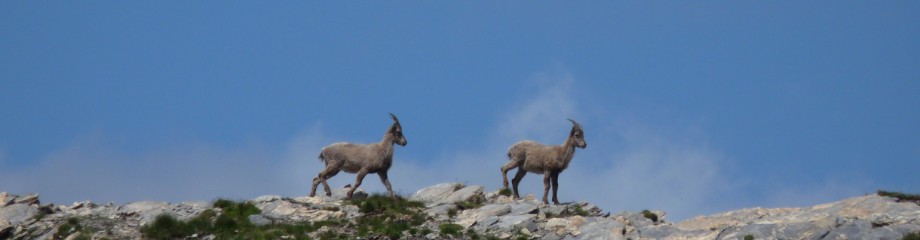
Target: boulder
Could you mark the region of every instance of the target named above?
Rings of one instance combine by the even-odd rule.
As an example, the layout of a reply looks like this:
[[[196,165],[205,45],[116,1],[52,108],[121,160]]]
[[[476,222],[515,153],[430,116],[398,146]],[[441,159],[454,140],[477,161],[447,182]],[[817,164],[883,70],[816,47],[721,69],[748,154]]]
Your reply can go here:
[[[496,229],[502,231],[506,231],[517,232],[527,228],[528,232],[532,232],[536,230],[537,226],[534,220],[536,218],[536,214],[526,214],[524,215],[510,215],[498,217],[498,222],[491,226]]]
[[[3,228],[5,226],[15,226],[28,220],[33,218],[37,214],[39,213],[39,209],[35,206],[24,204],[13,204],[5,207],[0,208],[0,228]]]
[[[510,205],[504,204],[488,204],[475,209],[471,209],[463,211],[461,215],[457,217],[457,221],[455,223],[467,228],[471,226],[477,222],[488,217],[495,216],[501,216],[511,212],[511,208]]]
[[[146,225],[154,221],[156,217],[162,214],[172,214],[171,207],[168,202],[146,201],[136,202],[126,204],[120,207],[116,210],[117,214],[125,218],[133,218],[138,219],[141,225]]]
[[[36,193],[30,193],[24,196],[20,196],[15,199],[14,204],[17,204],[36,205],[40,204],[39,199],[39,195]]]
[[[10,194],[6,192],[0,192],[0,208],[13,204],[15,200],[18,196]]]
[[[478,201],[472,198],[478,197],[482,198],[484,187],[479,185],[469,186],[465,187],[453,192],[446,197],[438,201],[438,203],[447,204],[465,201]]]
[[[409,200],[425,202],[426,204],[431,206],[436,205],[456,191],[458,186],[462,186],[462,183],[442,183],[436,185],[423,188],[417,191],[409,197]]]

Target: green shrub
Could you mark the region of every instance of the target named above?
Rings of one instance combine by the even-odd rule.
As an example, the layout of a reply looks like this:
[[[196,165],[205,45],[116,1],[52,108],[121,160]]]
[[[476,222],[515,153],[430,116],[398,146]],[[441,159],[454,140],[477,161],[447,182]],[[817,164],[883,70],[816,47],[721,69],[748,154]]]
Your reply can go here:
[[[441,224],[439,227],[440,232],[442,237],[452,236],[456,237],[460,237],[464,234],[462,234],[463,226],[456,224],[448,223],[444,223],[446,224]]]
[[[450,208],[447,212],[448,217],[452,218],[456,216],[458,212],[459,211],[455,208]]]
[[[513,193],[511,189],[507,188],[503,188],[499,190],[498,194],[504,196],[512,196]]]
[[[587,216],[590,214],[580,206],[576,206],[573,210],[574,210],[574,214],[580,216]]]
[[[649,219],[654,222],[657,223],[658,221],[658,216],[650,211],[648,210],[644,210],[641,213],[645,218]]]
[[[745,240],[754,240],[754,236],[750,234],[746,235],[742,238]]]

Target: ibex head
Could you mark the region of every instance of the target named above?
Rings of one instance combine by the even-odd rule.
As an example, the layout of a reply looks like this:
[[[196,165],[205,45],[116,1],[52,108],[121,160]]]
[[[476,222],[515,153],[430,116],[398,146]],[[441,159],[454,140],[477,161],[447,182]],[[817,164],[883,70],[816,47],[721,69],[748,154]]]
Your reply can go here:
[[[574,143],[576,147],[584,149],[587,145],[584,136],[583,130],[581,125],[575,121],[571,119],[567,119],[573,123],[573,127],[570,133],[570,138],[572,138],[573,142]]]
[[[394,137],[394,143],[402,146],[406,146],[407,145],[407,141],[402,132],[402,129],[398,119],[394,114],[390,113],[389,114],[394,121],[393,125],[390,128],[390,132]]]

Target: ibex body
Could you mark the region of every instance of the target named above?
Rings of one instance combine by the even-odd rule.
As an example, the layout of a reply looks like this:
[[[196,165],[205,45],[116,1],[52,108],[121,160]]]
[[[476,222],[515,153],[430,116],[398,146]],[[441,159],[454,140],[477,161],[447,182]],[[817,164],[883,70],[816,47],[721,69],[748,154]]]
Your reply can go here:
[[[319,156],[320,160],[325,163],[325,169],[321,171],[313,181],[310,196],[314,196],[319,183],[322,183],[327,196],[331,196],[331,191],[329,186],[327,180],[341,171],[357,174],[357,179],[351,190],[348,191],[347,198],[351,198],[354,192],[361,184],[366,174],[375,173],[378,175],[385,186],[390,196],[395,200],[396,198],[388,178],[387,173],[393,163],[394,143],[404,146],[408,143],[402,132],[401,126],[396,116],[390,113],[390,115],[394,122],[388,129],[381,141],[377,143],[365,144],[357,144],[341,142],[332,144],[323,148]]]
[[[521,141],[511,146],[508,151],[509,162],[502,166],[503,187],[508,188],[507,172],[512,169],[519,168],[512,181],[513,186],[514,198],[520,198],[518,190],[518,184],[527,172],[544,175],[544,192],[542,201],[548,205],[547,196],[551,185],[553,190],[553,195],[552,199],[554,204],[559,204],[557,196],[559,174],[566,169],[573,158],[575,153],[575,148],[585,148],[586,144],[582,126],[573,120],[569,119],[573,124],[570,134],[564,143],[558,146],[546,146],[530,140]]]

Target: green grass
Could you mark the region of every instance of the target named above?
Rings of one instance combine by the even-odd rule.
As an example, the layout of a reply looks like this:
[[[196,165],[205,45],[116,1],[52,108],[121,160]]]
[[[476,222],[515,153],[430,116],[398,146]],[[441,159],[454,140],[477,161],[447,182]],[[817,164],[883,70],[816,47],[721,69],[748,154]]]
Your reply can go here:
[[[648,210],[644,210],[641,213],[645,218],[649,219],[654,222],[657,223],[658,221],[658,216],[650,211]]]
[[[574,209],[574,214],[580,216],[587,216],[590,214],[580,206],[576,206]]]
[[[754,240],[754,236],[750,234],[746,235],[742,238],[745,240]]]
[[[363,199],[352,200],[351,203],[359,207],[360,212],[365,214],[355,219],[357,227],[357,235],[363,237],[387,237],[391,239],[397,239],[402,237],[404,231],[408,231],[410,235],[418,236],[425,232],[418,227],[426,221],[426,216],[422,211],[424,203],[416,201],[409,201],[401,197],[397,197],[397,202],[385,195],[375,194]]]
[[[439,225],[439,228],[441,237],[449,237],[447,236],[462,237],[463,235],[463,226],[456,224],[448,223],[447,223]]]
[[[501,188],[503,189],[499,190],[498,194],[504,196],[512,196],[513,193],[511,189],[507,188]]]
[[[209,209],[204,211],[197,216],[186,221],[180,221],[168,214],[159,215],[152,224],[141,228],[141,232],[145,238],[154,239],[181,239],[196,234],[200,236],[213,234],[219,239],[276,239],[284,237],[293,237],[293,239],[309,239],[308,234],[315,231],[323,226],[340,226],[346,224],[338,221],[320,221],[312,223],[307,222],[288,224],[270,224],[262,226],[257,226],[248,221],[248,216],[262,212],[250,202],[235,202],[223,199],[216,200],[213,206],[221,209],[221,214]],[[327,233],[319,237],[327,239],[345,238],[332,233]]]
[[[458,210],[455,208],[450,208],[447,212],[448,217],[452,218],[454,217],[458,214]]]

